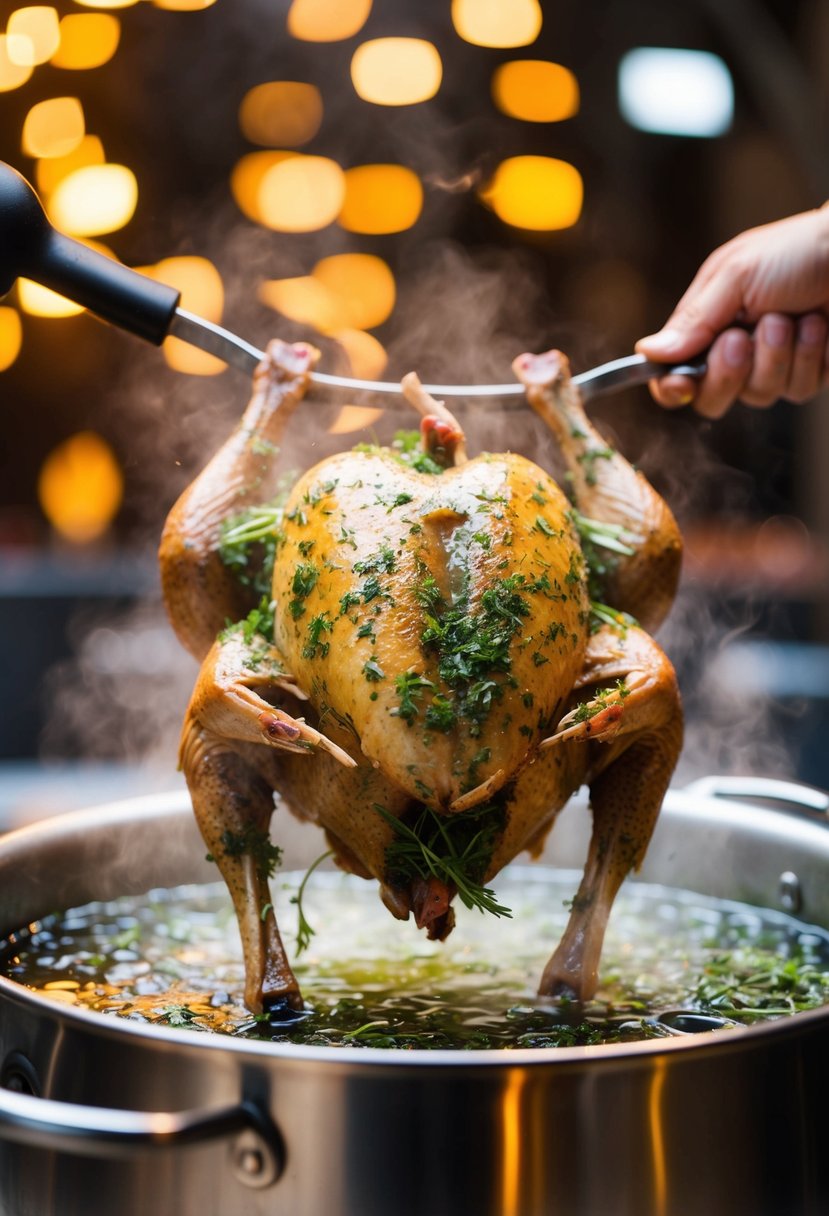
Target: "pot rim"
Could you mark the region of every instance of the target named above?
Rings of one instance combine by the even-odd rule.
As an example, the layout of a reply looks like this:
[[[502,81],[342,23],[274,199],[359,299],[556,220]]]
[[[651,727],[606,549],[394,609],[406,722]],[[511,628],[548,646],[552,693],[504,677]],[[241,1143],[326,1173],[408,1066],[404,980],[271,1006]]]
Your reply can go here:
[[[373,1071],[426,1066],[477,1071],[502,1068],[577,1067],[591,1061],[612,1065],[637,1061],[650,1068],[655,1057],[691,1052],[694,1057],[728,1051],[752,1049],[764,1042],[797,1035],[829,1020],[829,1005],[749,1026],[731,1026],[698,1034],[589,1046],[501,1049],[414,1049],[301,1045],[234,1037],[134,1022],[58,1003],[0,974],[0,1000],[10,1000],[41,1017],[45,1015],[68,1029],[91,1032],[106,1039],[152,1045],[153,1050],[228,1051],[258,1058],[279,1059],[281,1063],[313,1063],[327,1069],[363,1064]],[[168,791],[66,813],[14,830],[0,839],[0,854],[36,845],[39,839],[71,834],[110,821],[114,824],[132,818],[138,810],[148,820],[191,809],[187,791]],[[753,805],[749,808],[734,802],[728,808],[738,819],[748,814],[786,820],[788,831],[825,834],[829,826]],[[692,786],[670,790],[666,798],[682,810],[692,793]],[[704,802],[722,813],[724,800],[703,794],[693,800],[696,815]]]

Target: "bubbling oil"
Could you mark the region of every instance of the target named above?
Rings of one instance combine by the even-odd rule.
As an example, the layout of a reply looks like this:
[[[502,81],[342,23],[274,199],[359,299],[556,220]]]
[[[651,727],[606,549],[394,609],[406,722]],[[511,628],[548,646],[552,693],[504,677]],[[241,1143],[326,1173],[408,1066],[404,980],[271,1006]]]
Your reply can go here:
[[[779,913],[647,884],[629,883],[618,897],[608,929],[598,993],[590,1002],[540,999],[535,990],[541,971],[564,928],[576,874],[517,866],[505,870],[497,885],[498,899],[512,909],[512,918],[495,919],[460,907],[455,931],[446,943],[428,943],[414,927],[391,920],[372,886],[345,874],[316,872],[303,895],[302,912],[315,931],[309,947],[293,964],[306,1002],[304,1015],[287,1022],[251,1015],[242,1002],[244,977],[236,922],[223,884],[188,886],[76,908],[44,919],[8,937],[0,952],[0,970],[10,978],[52,1000],[158,1027],[315,1045],[401,1048],[509,1049],[593,1045],[728,1029],[757,1021],[784,1017],[829,1002],[829,933]],[[274,899],[283,936],[289,944],[301,874],[281,876],[274,884]]]

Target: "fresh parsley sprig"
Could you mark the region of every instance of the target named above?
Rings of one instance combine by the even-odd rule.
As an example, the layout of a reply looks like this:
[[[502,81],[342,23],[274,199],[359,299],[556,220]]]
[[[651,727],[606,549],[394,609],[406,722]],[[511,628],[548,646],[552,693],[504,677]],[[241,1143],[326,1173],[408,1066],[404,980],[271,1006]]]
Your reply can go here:
[[[385,851],[389,869],[405,878],[434,876],[441,881],[453,884],[463,905],[500,917],[511,917],[511,910],[498,902],[494,892],[472,877],[483,872],[490,857],[500,819],[497,808],[490,805],[447,819],[425,806],[413,828],[394,816],[382,805],[375,803],[372,808],[393,828],[398,838]],[[465,831],[479,821],[483,823],[466,841],[453,839],[459,823]]]
[[[302,901],[308,881],[313,873],[324,861],[333,856],[333,850],[328,850],[315,859],[306,871],[295,895],[291,897],[290,902],[296,905],[298,917],[296,943],[296,952],[297,958],[307,949],[315,932],[305,915]]]

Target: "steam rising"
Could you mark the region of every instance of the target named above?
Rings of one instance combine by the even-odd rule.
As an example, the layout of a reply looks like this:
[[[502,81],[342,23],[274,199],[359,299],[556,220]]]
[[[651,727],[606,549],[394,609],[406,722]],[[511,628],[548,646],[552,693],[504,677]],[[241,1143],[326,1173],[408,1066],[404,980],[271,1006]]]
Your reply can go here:
[[[535,250],[466,249],[437,238],[407,249],[398,270],[399,303],[383,337],[389,354],[388,380],[415,369],[424,381],[502,382],[511,380],[510,362],[521,351],[561,346],[579,369],[588,360],[620,353],[602,348],[604,336],[572,325],[544,278],[542,259]],[[180,722],[195,676],[195,666],[175,640],[156,593],[117,616],[79,615],[73,625],[75,658],[51,671],[48,687],[50,713],[43,739],[43,753],[134,761],[174,768]],[[186,377],[169,371],[154,352],[125,343],[123,372],[110,391],[123,423],[133,500],[139,515],[135,533],[139,549],[155,547],[168,508],[240,417],[250,389],[243,376],[231,370],[216,378]],[[718,655],[754,622],[749,608],[736,620],[697,583],[687,580],[659,640],[678,668],[687,714],[687,739],[676,782],[711,772],[785,775],[792,771],[769,700],[717,681]],[[346,235],[331,232],[281,243],[269,233],[238,222],[238,214],[211,201],[212,214],[178,251],[203,253],[218,265],[226,286],[226,325],[263,347],[274,334],[289,340],[310,339],[323,348],[323,369],[349,371],[344,354],[336,344],[268,311],[255,298],[258,280],[304,274],[318,258],[345,247]],[[715,484],[723,513],[742,511],[748,496],[748,479],[714,462],[698,422],[678,418],[669,434],[645,423],[620,399],[596,413],[601,427],[665,495],[681,522]],[[342,447],[344,438],[325,434],[341,406],[352,400],[386,408],[373,436],[356,433],[344,442],[376,437],[387,441],[397,427],[418,425],[401,402],[339,393],[326,400],[316,389],[294,418],[279,467],[300,470]],[[528,409],[507,411],[495,402],[454,406],[468,433],[470,451],[518,449],[558,474],[552,441]]]

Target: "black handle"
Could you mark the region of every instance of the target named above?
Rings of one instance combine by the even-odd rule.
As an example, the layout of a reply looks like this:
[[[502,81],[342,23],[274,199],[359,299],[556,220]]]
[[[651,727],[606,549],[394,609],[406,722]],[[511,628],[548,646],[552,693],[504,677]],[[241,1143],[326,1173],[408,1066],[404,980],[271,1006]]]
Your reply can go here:
[[[58,232],[52,227],[34,190],[16,170],[0,161],[0,297],[10,290],[17,278],[22,275],[65,296],[119,327],[159,346],[166,337],[181,294],[167,285],[148,278],[73,239]]]

